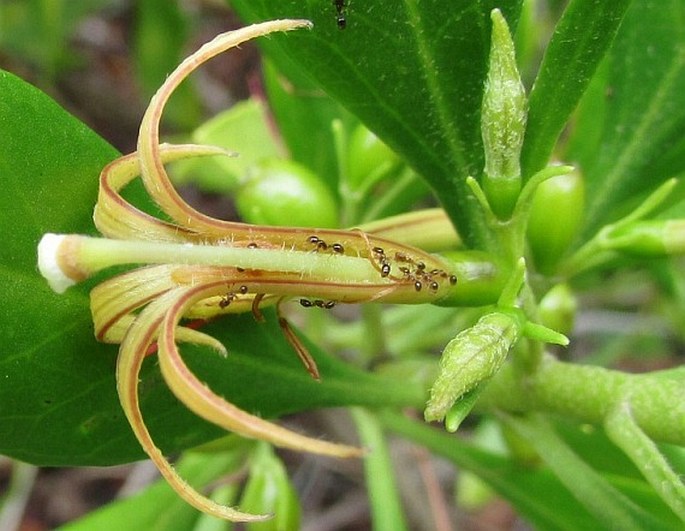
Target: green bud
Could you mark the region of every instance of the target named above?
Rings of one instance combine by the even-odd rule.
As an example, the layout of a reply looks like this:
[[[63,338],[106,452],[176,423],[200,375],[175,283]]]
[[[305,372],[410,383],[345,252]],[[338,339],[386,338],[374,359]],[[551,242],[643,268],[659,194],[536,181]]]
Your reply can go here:
[[[622,252],[629,255],[639,257],[658,257],[676,254],[682,254],[685,250],[685,219],[678,219],[674,220],[666,220],[640,221],[628,224],[620,229],[610,233],[605,243],[605,247]]]
[[[440,362],[440,372],[430,391],[430,397],[423,415],[427,421],[442,420],[456,401],[488,380],[497,372],[504,362],[508,353],[518,340],[522,328],[518,319],[513,313],[494,312],[483,316],[475,325],[459,333],[444,349]]]
[[[270,520],[245,524],[245,528],[249,531],[287,531],[300,528],[300,505],[295,491],[289,480],[285,468],[269,444],[260,441],[256,446],[250,460],[250,475],[245,487],[240,504],[241,510],[257,514],[271,514],[275,515]]]
[[[584,211],[585,193],[583,178],[578,171],[553,177],[539,184],[535,191],[530,211],[527,229],[527,237],[533,260],[538,271],[547,275],[553,274],[560,260],[564,255],[575,238],[581,226]]]
[[[338,223],[338,207],[332,192],[318,177],[303,166],[293,161],[277,159],[271,159],[261,163],[236,193],[236,205],[239,213],[244,221],[255,224],[326,228],[336,227]]]
[[[564,334],[568,334],[572,331],[578,304],[576,297],[567,284],[563,283],[556,285],[549,290],[540,301],[539,308],[540,323],[549,328]]]
[[[527,113],[527,100],[516,64],[515,49],[506,21],[499,10],[495,9],[491,14],[493,25],[492,29],[489,70],[487,75],[482,105],[481,128],[484,147],[485,165],[482,186],[491,208],[499,219],[508,219],[512,213],[521,188],[520,154],[524,138]]]
[[[361,123],[355,129],[350,138],[348,148],[348,184],[354,190],[358,189],[369,177],[377,176],[377,172],[385,173],[389,171],[400,163],[400,157],[384,143],[372,132]]]

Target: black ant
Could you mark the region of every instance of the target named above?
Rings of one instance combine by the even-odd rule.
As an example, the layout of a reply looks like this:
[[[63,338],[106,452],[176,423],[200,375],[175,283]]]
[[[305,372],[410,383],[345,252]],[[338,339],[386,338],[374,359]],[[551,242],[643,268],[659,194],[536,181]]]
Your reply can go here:
[[[338,28],[341,30],[345,29],[347,24],[346,18],[346,14],[345,12],[348,5],[347,0],[333,0],[333,3],[337,11],[337,17],[336,19]]]

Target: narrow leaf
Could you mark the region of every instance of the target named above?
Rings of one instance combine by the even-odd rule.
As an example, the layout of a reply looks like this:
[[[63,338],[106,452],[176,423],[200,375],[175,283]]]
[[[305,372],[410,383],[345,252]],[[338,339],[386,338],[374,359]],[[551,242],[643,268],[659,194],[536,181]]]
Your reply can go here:
[[[568,490],[601,522],[608,528],[633,529],[660,529],[665,528],[664,524],[635,504],[585,462],[559,437],[548,423],[540,417],[523,418],[506,417],[506,424],[514,429],[516,433],[525,438],[534,448]]]
[[[572,0],[567,7],[552,36],[530,95],[529,104],[528,126],[522,156],[523,175],[525,180],[546,165],[558,138],[571,113],[576,107],[598,65],[612,42],[623,17],[632,0],[619,0],[608,2],[601,0]]]
[[[625,213],[625,204],[653,190],[667,179],[685,171],[685,107],[682,103],[682,96],[685,91],[685,4],[679,0],[656,2],[633,0],[600,75],[582,104],[579,120],[565,158],[578,160],[587,182],[587,203],[585,237],[589,236],[601,226]],[[587,143],[601,137],[601,147],[588,148]]]

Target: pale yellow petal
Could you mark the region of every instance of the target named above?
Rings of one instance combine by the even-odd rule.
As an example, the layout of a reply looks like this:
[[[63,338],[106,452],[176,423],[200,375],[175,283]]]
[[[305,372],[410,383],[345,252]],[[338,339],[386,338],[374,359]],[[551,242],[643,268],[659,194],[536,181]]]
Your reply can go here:
[[[175,330],[179,319],[196,301],[207,297],[225,288],[223,283],[215,283],[215,285],[199,286],[188,290],[175,300],[165,318],[159,338],[159,357],[162,374],[175,395],[190,409],[203,418],[226,429],[244,436],[267,441],[276,445],[297,450],[339,457],[361,456],[361,450],[350,446],[332,443],[311,438],[291,431],[243,411],[216,394],[197,378],[185,364],[176,346]]]
[[[138,388],[140,371],[145,354],[157,335],[160,323],[170,304],[178,298],[183,289],[179,288],[164,295],[147,306],[135,320],[122,344],[117,362],[117,388],[123,409],[136,437],[147,454],[173,489],[187,502],[199,510],[218,517],[233,521],[257,521],[267,519],[269,515],[252,515],[217,503],[201,494],[181,478],[153,441],[142,416],[139,403]]]

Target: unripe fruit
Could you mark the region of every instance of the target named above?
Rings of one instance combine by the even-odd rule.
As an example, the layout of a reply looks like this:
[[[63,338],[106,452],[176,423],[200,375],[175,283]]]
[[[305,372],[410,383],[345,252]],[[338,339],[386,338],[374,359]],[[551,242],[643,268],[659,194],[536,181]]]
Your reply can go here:
[[[272,159],[261,163],[250,176],[249,180],[239,188],[236,194],[236,205],[239,213],[244,221],[255,224],[329,228],[337,227],[338,221],[338,207],[332,192],[318,177],[303,166],[293,161],[277,159]]]

